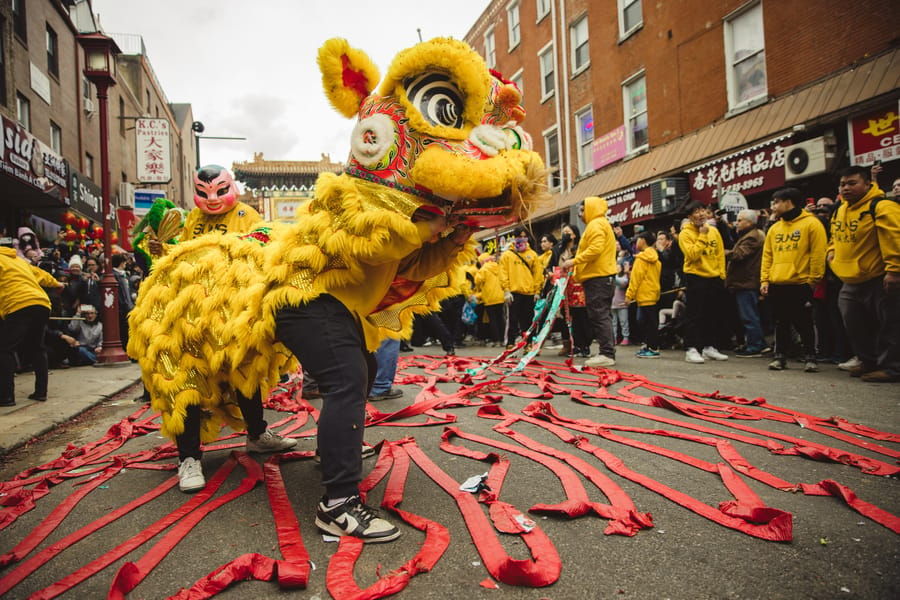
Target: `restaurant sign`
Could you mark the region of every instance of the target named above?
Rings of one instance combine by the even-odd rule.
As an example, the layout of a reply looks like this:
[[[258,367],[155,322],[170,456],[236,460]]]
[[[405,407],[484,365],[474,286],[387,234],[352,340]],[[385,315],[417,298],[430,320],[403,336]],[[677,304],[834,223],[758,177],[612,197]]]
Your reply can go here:
[[[69,199],[68,164],[63,158],[17,123],[2,116],[3,142],[0,151],[0,171],[31,186],[59,200],[61,204],[68,205]]]
[[[597,170],[607,165],[622,159],[626,154],[625,126],[623,125],[612,130],[593,140],[591,144],[593,168]]]
[[[136,136],[137,158],[138,180],[143,183],[168,183],[171,179],[171,163],[170,132],[168,120],[162,119],[140,118],[136,120]]]
[[[697,167],[687,170],[690,181],[691,199],[710,204],[719,202],[719,195],[731,191],[739,192],[746,196],[783,187],[785,183],[785,148],[788,144],[787,136],[756,145]]]
[[[852,165],[871,165],[876,160],[881,160],[885,162],[900,158],[900,104],[855,117],[848,120],[848,135],[850,143],[850,161]]]
[[[650,187],[645,186],[605,197],[609,206],[607,215],[608,221],[613,225],[626,225],[653,218],[653,211]]]

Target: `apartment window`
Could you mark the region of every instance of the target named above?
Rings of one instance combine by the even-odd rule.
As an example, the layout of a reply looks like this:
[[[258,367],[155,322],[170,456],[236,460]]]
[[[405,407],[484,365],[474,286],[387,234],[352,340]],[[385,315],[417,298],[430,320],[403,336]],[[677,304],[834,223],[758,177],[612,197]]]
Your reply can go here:
[[[618,10],[620,38],[625,39],[641,27],[643,22],[642,15],[642,4],[641,0],[618,0]]]
[[[516,85],[524,97],[525,91],[523,81],[523,70],[521,67],[519,70],[510,77],[509,76],[509,81]]]
[[[579,175],[584,175],[593,171],[592,143],[594,135],[592,107],[589,107],[576,113],[575,117],[577,129],[578,159],[578,171]]]
[[[62,134],[62,129],[55,123],[51,120],[50,125],[50,146],[52,150],[58,154],[62,155],[62,142],[61,138]]]
[[[93,156],[89,153],[85,153],[84,173],[87,177],[93,181],[95,180],[94,165],[94,160]]]
[[[59,48],[57,34],[48,24],[46,30],[47,69],[49,73],[58,78],[59,74]]]
[[[541,100],[543,101],[553,94],[555,89],[554,80],[554,65],[553,48],[551,43],[539,52],[540,71],[541,79]]]
[[[639,73],[625,82],[623,86],[623,104],[625,111],[625,119],[627,152],[631,153],[645,148],[648,144],[648,128],[646,86],[646,79],[644,73]]]
[[[6,59],[5,37],[1,33],[6,31],[6,20],[0,17],[0,105],[7,106],[6,71]]]
[[[548,173],[548,186],[550,190],[558,190],[561,186],[559,147],[558,129],[554,128],[544,133],[546,166]]]
[[[537,20],[539,22],[546,16],[550,13],[551,6],[550,5],[551,0],[536,0]]]
[[[27,42],[27,22],[25,8],[25,0],[12,0],[13,28],[14,32],[23,42]]]
[[[488,68],[492,69],[496,67],[496,53],[494,32],[493,28],[484,34],[485,61]]]
[[[31,131],[30,112],[30,101],[20,93],[17,92],[16,96],[17,106],[17,121],[22,127],[28,131]]]
[[[572,63],[573,74],[577,73],[589,66],[590,59],[589,54],[588,31],[587,14],[570,27],[570,34],[572,53],[571,59]]]
[[[509,42],[509,51],[518,46],[521,40],[519,9],[519,4],[517,0],[508,5],[507,7]]]
[[[767,84],[763,22],[761,4],[757,3],[735,15],[727,17],[724,29],[728,87],[730,108],[735,108],[761,98],[765,98],[767,94]]]

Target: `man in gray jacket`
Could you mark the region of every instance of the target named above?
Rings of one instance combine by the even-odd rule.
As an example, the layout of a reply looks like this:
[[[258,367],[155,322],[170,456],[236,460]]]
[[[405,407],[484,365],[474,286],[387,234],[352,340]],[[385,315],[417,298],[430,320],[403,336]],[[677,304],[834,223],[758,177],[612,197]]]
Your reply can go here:
[[[754,210],[745,209],[739,212],[736,223],[736,230],[739,236],[732,249],[725,251],[726,263],[726,276],[725,285],[727,290],[734,295],[738,314],[745,331],[745,347],[735,352],[737,357],[760,357],[766,346],[761,327],[758,306],[760,283],[760,269],[765,235],[757,226],[758,213]]]

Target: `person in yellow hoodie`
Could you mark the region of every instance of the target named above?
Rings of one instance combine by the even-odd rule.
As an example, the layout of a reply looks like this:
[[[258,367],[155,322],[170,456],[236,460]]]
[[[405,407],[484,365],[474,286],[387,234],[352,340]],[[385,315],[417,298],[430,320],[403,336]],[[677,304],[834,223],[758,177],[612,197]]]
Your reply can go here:
[[[628,302],[637,302],[638,306],[637,316],[639,330],[643,340],[643,347],[635,354],[639,358],[660,358],[658,336],[659,308],[658,304],[661,290],[660,282],[661,264],[658,254],[654,246],[656,239],[655,233],[644,231],[639,234],[636,241],[637,253],[625,297]]]
[[[481,253],[478,258],[480,267],[475,276],[475,290],[474,294],[477,302],[482,305],[488,321],[488,337],[490,345],[499,347],[503,342],[503,333],[502,326],[504,322],[503,314],[504,294],[500,281],[500,268],[493,255],[486,253]]]
[[[543,283],[543,268],[542,263],[536,252],[530,247],[527,229],[520,226],[515,229],[513,242],[500,258],[500,276],[505,300],[509,307],[507,324],[506,343],[508,347],[513,346],[521,334],[530,327],[534,314],[535,295],[539,294]]]
[[[805,204],[799,190],[795,188],[785,188],[774,192],[771,204],[772,213],[778,219],[767,232],[763,248],[760,275],[760,291],[771,303],[775,325],[775,356],[768,368],[772,370],[782,370],[786,368],[786,348],[790,343],[792,326],[798,333],[801,340],[806,372],[817,372],[815,337],[812,314],[813,304],[813,291],[825,273],[826,232],[820,221],[811,212],[804,210]]]
[[[27,398],[46,402],[49,376],[47,355],[44,340],[46,326],[49,321],[51,304],[49,297],[44,288],[62,288],[62,284],[45,271],[18,257],[11,238],[1,238],[0,243],[0,406],[15,406],[15,391],[14,380],[16,365],[16,350],[23,362],[31,361],[35,375],[34,392]]]
[[[563,266],[573,270],[573,279],[583,285],[588,320],[599,345],[598,354],[587,359],[584,364],[588,366],[610,367],[615,365],[615,341],[612,323],[611,305],[614,292],[614,284],[613,279],[617,271],[616,256],[616,239],[612,228],[606,217],[608,202],[603,198],[592,196],[585,199],[583,207],[583,219],[586,224],[584,234],[579,243],[575,257],[566,261]]]
[[[862,363],[851,369],[849,374],[869,382],[900,382],[900,204],[886,198],[865,167],[855,166],[845,169],[841,174],[839,188],[841,200],[830,221],[831,239],[827,255],[832,271],[843,283],[838,300],[839,307],[853,350]]]
[[[726,297],[724,289],[725,267],[725,251],[721,236],[716,226],[707,223],[708,213],[707,208],[697,200],[687,204],[688,219],[678,237],[678,244],[684,256],[683,272],[687,308],[684,327],[685,335],[685,361],[694,364],[703,364],[707,360],[727,360],[727,356],[715,348],[715,338],[718,332],[724,329],[723,307]]]

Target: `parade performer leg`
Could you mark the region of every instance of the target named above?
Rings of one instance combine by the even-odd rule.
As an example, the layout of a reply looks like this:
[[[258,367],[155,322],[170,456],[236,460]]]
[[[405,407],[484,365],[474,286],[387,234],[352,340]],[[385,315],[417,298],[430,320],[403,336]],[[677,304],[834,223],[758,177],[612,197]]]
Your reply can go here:
[[[303,306],[287,306],[276,314],[276,338],[290,350],[317,382],[323,398],[322,408],[318,424],[318,451],[321,458],[322,480],[326,493],[319,504],[316,521],[320,529],[335,535],[352,535],[367,541],[389,541],[399,536],[399,529],[379,517],[359,499],[359,483],[362,478],[362,444],[364,437],[366,396],[375,372],[374,362],[365,348],[361,332],[354,318],[344,305],[334,297],[326,294],[320,296]]]

